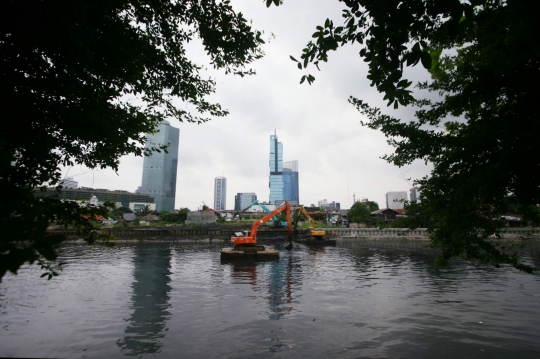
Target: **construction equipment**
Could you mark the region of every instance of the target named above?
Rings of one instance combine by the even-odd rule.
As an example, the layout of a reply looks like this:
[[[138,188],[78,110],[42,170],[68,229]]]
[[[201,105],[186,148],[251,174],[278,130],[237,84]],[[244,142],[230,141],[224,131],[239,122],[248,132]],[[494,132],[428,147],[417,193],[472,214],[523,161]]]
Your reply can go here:
[[[280,213],[284,211],[286,212],[289,238],[292,239],[292,232],[291,219],[290,204],[286,201],[281,205],[271,212],[262,218],[257,220],[253,225],[250,231],[244,235],[241,233],[236,233],[235,232],[236,236],[231,237],[231,243],[235,244],[235,248],[240,246],[253,245],[251,246],[257,245],[256,238],[257,230],[259,226],[271,219]]]
[[[271,213],[272,211],[270,210],[263,204],[257,199],[255,201],[241,211],[237,213],[235,213],[235,216],[242,218],[242,213],[243,213],[252,207],[256,205],[261,207],[266,213]],[[279,220],[275,215],[272,219],[274,222],[274,227],[278,227],[280,228],[285,227],[287,226],[287,222],[283,222]]]
[[[271,213],[272,211],[262,204],[259,200],[255,200],[255,201],[245,208],[240,212],[237,214],[241,219],[242,214],[250,208],[255,205],[259,205],[267,214]],[[274,227],[285,227],[287,226],[287,222],[281,221],[276,217],[278,216],[274,216],[273,219],[274,223]]]
[[[305,207],[301,206],[299,208],[299,212],[300,212],[306,216],[306,218],[310,220],[312,228],[311,232],[311,236],[315,238],[316,239],[321,239],[326,235],[325,230],[324,230],[320,228],[316,228],[315,223],[313,219],[304,208]],[[294,229],[295,231],[298,223],[298,220],[300,216],[298,212],[298,214],[294,225]]]

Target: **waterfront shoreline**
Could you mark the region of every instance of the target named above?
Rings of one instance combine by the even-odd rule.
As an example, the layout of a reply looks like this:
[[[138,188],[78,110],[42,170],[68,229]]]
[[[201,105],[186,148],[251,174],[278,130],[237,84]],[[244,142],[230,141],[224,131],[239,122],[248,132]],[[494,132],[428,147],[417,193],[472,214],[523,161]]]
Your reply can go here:
[[[242,228],[209,228],[199,227],[195,228],[177,227],[164,227],[159,228],[151,227],[131,228],[106,228],[97,230],[98,235],[111,236],[118,241],[133,241],[146,240],[153,241],[162,240],[166,241],[175,240],[182,241],[205,240],[227,240],[237,232],[246,229]],[[325,228],[328,238],[362,238],[366,239],[401,238],[408,240],[429,241],[429,233],[424,227],[413,230],[402,228],[379,229],[375,228]],[[504,239],[540,239],[540,228],[506,228],[501,231]],[[287,237],[287,228],[261,228],[258,232],[259,238]],[[49,233],[64,235],[70,240],[78,240],[83,237],[74,230],[50,230]],[[308,236],[310,229],[300,229],[298,233],[300,238]]]

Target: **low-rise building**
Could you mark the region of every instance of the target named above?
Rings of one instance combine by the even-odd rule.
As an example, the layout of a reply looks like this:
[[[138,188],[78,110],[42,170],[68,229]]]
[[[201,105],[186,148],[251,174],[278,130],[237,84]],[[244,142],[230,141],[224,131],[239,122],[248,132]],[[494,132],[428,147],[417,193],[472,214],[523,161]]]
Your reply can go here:
[[[141,202],[141,203],[134,202],[130,202],[128,208],[134,212],[135,212],[144,208],[147,206],[148,206],[149,210],[154,211],[156,210],[156,204],[154,203],[145,203]]]
[[[74,188],[65,188],[58,192],[57,192],[56,187],[48,187],[45,192],[41,192],[37,187],[34,191],[35,196],[53,197],[57,197],[62,200],[67,201],[76,201],[80,203],[84,202],[92,204],[103,204],[106,200],[111,201],[117,205],[121,203],[121,207],[131,208],[133,210],[131,203],[141,205],[148,205],[154,209],[156,208],[154,198],[148,195],[133,193],[122,190],[117,190],[97,189],[86,187]]]
[[[336,201],[329,202],[325,199],[321,201],[318,201],[319,208],[320,208],[323,210],[340,210],[340,203],[334,202]]]
[[[341,227],[349,227],[348,210],[336,210],[332,211],[328,211],[327,214],[327,224],[329,225]]]
[[[385,221],[395,221],[400,213],[395,210],[388,208],[383,208],[385,209],[380,209],[376,211],[371,212],[371,216],[378,217],[384,220]]]

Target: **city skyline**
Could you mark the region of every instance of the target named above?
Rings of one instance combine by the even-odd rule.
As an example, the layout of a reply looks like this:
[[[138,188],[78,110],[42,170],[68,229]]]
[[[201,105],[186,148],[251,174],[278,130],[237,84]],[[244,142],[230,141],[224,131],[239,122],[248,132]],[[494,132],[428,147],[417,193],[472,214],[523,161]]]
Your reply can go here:
[[[253,23],[254,28],[265,30],[265,57],[253,63],[251,67],[258,72],[256,76],[227,76],[209,66],[200,71],[202,75],[216,78],[217,90],[212,99],[231,113],[223,118],[215,118],[201,125],[180,122],[175,119],[168,119],[172,126],[181,128],[176,200],[176,209],[185,207],[195,210],[204,202],[210,205],[213,201],[213,182],[216,175],[224,172],[228,180],[227,203],[234,204],[234,194],[242,192],[255,192],[260,200],[269,198],[268,177],[268,135],[277,130],[279,140],[286,145],[285,159],[292,157],[300,162],[302,174],[299,196],[302,204],[315,204],[324,197],[341,203],[341,208],[351,208],[354,193],[357,198],[367,197],[384,206],[386,193],[390,191],[408,191],[412,186],[412,179],[420,178],[429,173],[430,167],[419,161],[402,168],[386,163],[381,157],[394,151],[381,133],[359,125],[360,121],[367,121],[347,101],[350,94],[363,99],[386,114],[400,118],[413,116],[414,109],[400,106],[397,110],[387,107],[382,95],[373,89],[365,78],[367,67],[358,57],[356,49],[345,47],[330,55],[333,60],[321,65],[321,73],[315,68],[308,70],[317,78],[313,85],[299,84],[302,73],[290,59],[290,55],[297,58],[320,22],[331,16],[339,19],[341,8],[325,1],[299,0],[278,8],[247,0],[235,0],[233,7]],[[80,166],[66,167],[64,177],[73,177],[81,186],[133,191],[141,184],[143,157],[126,156],[121,158],[118,171],[97,169],[93,170]],[[199,64],[209,63],[203,53],[204,47],[195,40],[189,44],[189,51],[194,53],[194,61]],[[405,68],[407,75],[422,80],[429,76],[422,67]],[[184,103],[175,103],[182,109],[194,110]],[[302,13],[301,19],[293,14]]]

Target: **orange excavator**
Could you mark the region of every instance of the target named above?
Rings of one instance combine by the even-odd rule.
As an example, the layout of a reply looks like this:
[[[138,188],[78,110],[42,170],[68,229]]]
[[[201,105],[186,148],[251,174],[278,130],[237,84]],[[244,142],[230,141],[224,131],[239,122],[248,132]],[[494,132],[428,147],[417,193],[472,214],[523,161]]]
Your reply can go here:
[[[280,213],[284,211],[286,212],[288,232],[290,241],[292,238],[291,212],[289,203],[286,200],[284,203],[268,214],[254,223],[250,231],[244,234],[240,232],[235,233],[236,236],[231,237],[231,243],[234,244],[237,249],[248,247],[260,247],[265,248],[262,246],[257,246],[256,236],[257,232],[259,226],[271,219]]]

